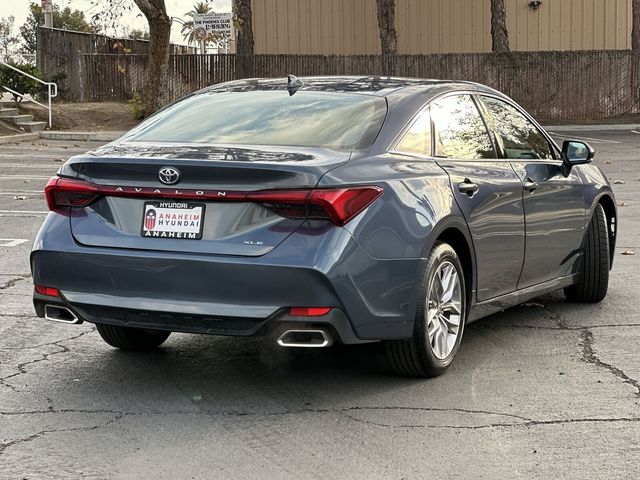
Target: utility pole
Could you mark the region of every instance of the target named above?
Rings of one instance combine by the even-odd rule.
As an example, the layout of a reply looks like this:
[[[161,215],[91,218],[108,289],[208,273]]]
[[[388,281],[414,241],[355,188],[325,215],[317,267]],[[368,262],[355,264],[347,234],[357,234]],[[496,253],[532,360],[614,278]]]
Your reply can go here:
[[[53,0],[42,0],[41,5],[43,11],[44,17],[44,26],[48,28],[53,28]]]

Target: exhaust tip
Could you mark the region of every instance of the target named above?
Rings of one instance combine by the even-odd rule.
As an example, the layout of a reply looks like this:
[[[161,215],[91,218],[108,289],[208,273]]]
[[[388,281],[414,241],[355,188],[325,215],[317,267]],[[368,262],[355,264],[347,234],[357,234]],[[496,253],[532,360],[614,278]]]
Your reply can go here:
[[[44,308],[45,314],[45,319],[56,322],[70,324],[79,324],[83,321],[77,317],[72,311],[65,307],[54,305],[47,304]]]
[[[333,337],[327,331],[320,329],[292,329],[284,332],[277,340],[277,344],[282,347],[291,348],[322,348],[331,346],[333,343]]]

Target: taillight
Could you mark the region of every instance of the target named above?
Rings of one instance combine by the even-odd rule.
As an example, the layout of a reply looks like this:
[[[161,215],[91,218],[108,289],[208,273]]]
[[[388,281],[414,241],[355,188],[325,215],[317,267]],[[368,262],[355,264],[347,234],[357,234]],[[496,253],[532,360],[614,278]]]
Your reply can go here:
[[[165,199],[202,200],[221,202],[252,202],[259,203],[285,217],[298,218],[327,219],[340,226],[344,225],[370,205],[383,194],[383,189],[376,186],[308,189],[267,190],[252,192],[223,192],[216,190],[203,190],[167,188],[146,188],[99,185],[81,180],[55,177],[50,179],[45,188],[45,194],[48,206],[51,211],[56,211],[63,207],[86,207],[101,196]]]
[[[289,311],[289,316],[301,317],[310,317],[323,316],[330,312],[333,309],[329,307],[291,307]]]
[[[35,291],[39,294],[54,297],[58,297],[60,296],[59,291],[55,288],[44,286],[39,285],[35,285]]]
[[[54,211],[62,207],[85,207],[92,203],[100,194],[98,186],[89,182],[78,180],[54,177],[50,179],[45,188],[45,195],[49,210]]]
[[[247,200],[260,203],[284,216],[298,218],[328,219],[340,226],[344,225],[370,205],[383,194],[383,189],[376,186],[364,186],[366,187],[316,189],[304,190],[264,191],[247,194]]]

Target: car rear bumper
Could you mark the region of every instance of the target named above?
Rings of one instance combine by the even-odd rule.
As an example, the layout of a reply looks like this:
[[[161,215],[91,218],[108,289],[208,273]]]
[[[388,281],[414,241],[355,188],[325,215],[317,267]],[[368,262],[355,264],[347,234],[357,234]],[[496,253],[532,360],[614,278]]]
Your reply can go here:
[[[290,329],[319,329],[329,332],[331,336],[346,344],[366,343],[370,341],[361,339],[357,337],[345,313],[340,309],[335,308],[325,315],[317,317],[294,317],[288,314],[288,309],[281,309],[266,318],[205,315],[148,310],[100,305],[93,303],[71,303],[67,297],[74,294],[63,294],[58,298],[47,297],[36,293],[34,297],[34,306],[38,316],[45,317],[45,308],[53,306],[67,308],[77,320],[64,323],[77,323],[86,322],[138,328],[188,333],[233,336],[278,336]]]
[[[421,260],[378,260],[370,256],[344,228],[298,230],[271,252],[258,258],[250,257],[187,254],[79,246],[71,237],[68,218],[52,213],[45,222],[36,240],[31,257],[34,284],[57,288],[61,293],[60,302],[84,321],[186,332],[246,336],[267,334],[282,324],[329,325],[344,343],[411,336],[415,314],[415,280]],[[321,317],[289,317],[289,307],[332,307],[331,313]],[[56,300],[35,294],[34,298],[37,314],[44,316],[44,302]]]

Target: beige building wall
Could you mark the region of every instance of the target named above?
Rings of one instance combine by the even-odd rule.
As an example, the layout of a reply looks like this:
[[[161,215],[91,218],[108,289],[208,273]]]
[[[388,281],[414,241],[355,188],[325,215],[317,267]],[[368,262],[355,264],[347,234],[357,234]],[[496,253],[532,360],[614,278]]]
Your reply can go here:
[[[527,0],[507,0],[507,23],[512,51],[559,50],[588,50],[627,49],[631,48],[631,35],[632,23],[631,8],[632,0],[544,0],[542,6],[537,10],[529,9]]]
[[[380,53],[375,0],[252,0],[255,53],[326,54],[371,54]]]
[[[255,53],[326,54],[380,54],[375,0],[253,0]],[[537,10],[529,9],[527,0],[506,0],[508,30],[513,51],[558,50],[629,49],[631,42],[631,0],[543,0],[543,5]],[[487,52],[491,50],[490,15],[490,0],[396,0],[396,21],[398,37],[398,50],[400,54]]]

